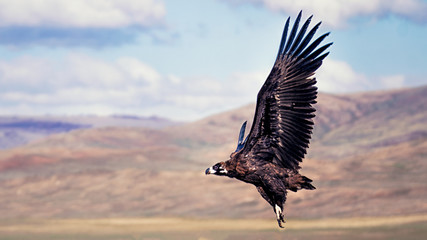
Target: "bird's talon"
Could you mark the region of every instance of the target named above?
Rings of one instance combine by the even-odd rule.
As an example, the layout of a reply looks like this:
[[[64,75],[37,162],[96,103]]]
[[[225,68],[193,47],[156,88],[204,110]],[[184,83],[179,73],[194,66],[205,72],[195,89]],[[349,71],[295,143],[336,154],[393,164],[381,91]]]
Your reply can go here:
[[[280,219],[283,223],[286,223],[286,219],[285,221],[283,214],[282,216],[281,214]]]
[[[278,225],[280,228],[284,228],[282,225],[282,220],[278,219],[277,222],[278,220]]]

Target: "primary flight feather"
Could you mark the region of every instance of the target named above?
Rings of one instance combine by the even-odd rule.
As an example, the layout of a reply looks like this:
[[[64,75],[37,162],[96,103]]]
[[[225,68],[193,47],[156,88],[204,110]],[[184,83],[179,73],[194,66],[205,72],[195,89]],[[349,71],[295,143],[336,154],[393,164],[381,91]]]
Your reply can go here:
[[[308,147],[314,125],[313,121],[315,109],[313,105],[316,101],[317,93],[316,80],[314,76],[315,72],[321,65],[323,60],[330,52],[323,53],[332,43],[318,47],[329,33],[324,34],[311,42],[311,41],[321,23],[316,24],[306,35],[312,16],[309,17],[299,30],[299,25],[302,13],[300,11],[291,30],[289,31],[290,17],[286,21],[278,53],[273,68],[258,94],[254,119],[249,135],[244,140],[244,134],[246,126],[246,121],[241,128],[236,151],[231,154],[230,159],[224,162],[220,162],[207,169],[204,173],[231,177],[255,185],[260,194],[273,208],[280,228],[284,222],[283,208],[288,190],[295,191],[302,189],[316,189],[312,184],[312,180],[299,174],[300,164]]]

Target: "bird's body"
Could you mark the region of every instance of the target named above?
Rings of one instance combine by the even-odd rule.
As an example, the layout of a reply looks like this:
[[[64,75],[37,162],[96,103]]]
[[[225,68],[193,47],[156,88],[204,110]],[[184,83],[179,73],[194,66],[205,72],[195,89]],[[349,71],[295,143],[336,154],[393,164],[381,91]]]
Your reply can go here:
[[[206,174],[212,174],[234,178],[254,185],[263,198],[272,206],[280,227],[284,221],[283,208],[288,190],[295,191],[302,189],[316,189],[312,184],[312,180],[299,174],[299,164],[303,159],[311,137],[315,109],[313,105],[317,96],[316,80],[313,76],[315,71],[319,68],[328,53],[322,54],[332,43],[316,48],[328,34],[324,34],[309,44],[320,23],[315,26],[306,36],[305,33],[311,20],[311,16],[298,31],[298,27],[301,16],[300,11],[288,38],[289,17],[286,23],[276,61],[270,74],[258,94],[255,116],[250,132],[244,141],[244,134],[246,126],[246,121],[240,131],[237,149],[230,155],[230,159],[224,162],[220,162],[206,170]]]

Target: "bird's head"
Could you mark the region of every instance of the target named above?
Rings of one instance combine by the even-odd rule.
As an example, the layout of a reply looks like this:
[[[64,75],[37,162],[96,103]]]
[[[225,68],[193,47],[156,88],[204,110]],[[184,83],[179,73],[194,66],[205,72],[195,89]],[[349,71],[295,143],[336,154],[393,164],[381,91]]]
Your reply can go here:
[[[223,162],[219,162],[211,167],[206,169],[205,173],[206,175],[211,174],[213,174],[221,176],[226,176],[228,172],[225,166],[225,163]]]

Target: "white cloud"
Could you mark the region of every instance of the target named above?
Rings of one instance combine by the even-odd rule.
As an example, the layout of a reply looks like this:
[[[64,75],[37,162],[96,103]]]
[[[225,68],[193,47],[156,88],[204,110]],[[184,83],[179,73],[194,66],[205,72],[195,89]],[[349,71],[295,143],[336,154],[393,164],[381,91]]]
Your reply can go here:
[[[367,90],[372,87],[368,79],[365,75],[358,73],[347,63],[343,61],[339,61],[328,58],[324,60],[322,65],[316,74],[317,83],[320,91],[325,92],[333,92],[335,93],[350,92]]]
[[[111,61],[107,61],[79,53],[71,53],[57,60],[27,56],[20,57],[6,61],[0,61],[0,114],[112,114],[116,113],[121,114],[160,115],[182,120],[198,118],[221,111],[231,109],[255,101],[257,93],[268,73],[253,72],[249,73],[232,73],[225,81],[205,76],[188,76],[184,77],[171,74],[161,74],[157,70],[135,58],[124,57]]]
[[[265,72],[260,71],[258,72],[248,72],[244,73],[240,72],[233,73],[230,78],[231,78],[230,82],[232,83],[233,87],[233,89],[239,90],[243,96],[245,96],[251,98],[254,102],[256,98],[256,95],[260,89],[267,78],[269,73],[270,68]]]
[[[173,84],[180,84],[182,81],[183,80],[179,77],[171,74],[170,73],[167,77],[169,81]]]
[[[144,27],[161,24],[166,13],[165,7],[163,2],[159,0],[101,0],[97,1],[77,0],[12,0],[0,0],[0,26],[38,26],[61,27],[84,28],[115,28],[135,25]]]
[[[401,88],[404,86],[405,82],[405,76],[403,75],[392,75],[394,76],[390,76],[380,77],[380,82],[385,89],[392,89]]]
[[[84,54],[73,53],[56,60],[26,56],[0,62],[0,114],[118,114],[159,115],[181,120],[190,120],[238,107],[251,102],[255,102],[257,94],[268,75],[268,72],[257,71],[251,72],[234,72],[224,79],[217,79],[206,76],[177,76],[173,74],[162,74],[152,67],[137,59],[128,57],[124,57],[109,61],[88,56]],[[316,74],[319,90],[325,92],[347,92],[362,91],[383,88],[394,88],[403,86],[405,79],[403,75],[385,76],[375,79],[359,73],[345,62],[328,58]]]
[[[381,89],[390,89],[401,88],[405,86],[405,81],[406,77],[402,74],[386,76],[371,76],[355,71],[347,62],[327,58],[323,63],[321,67],[316,74],[317,83],[320,91],[324,92],[335,93],[355,92],[366,91]]]
[[[416,22],[423,23],[427,23],[427,3],[421,0],[297,0],[293,1],[273,0],[229,0],[230,2],[237,3],[246,3],[261,4],[273,11],[285,12],[287,14],[294,14],[302,10],[307,14],[313,14],[317,19],[321,19],[326,25],[336,28],[340,28],[345,27],[350,19],[359,16],[365,16],[377,18],[386,16],[387,15],[395,15],[409,19]]]
[[[216,79],[204,76],[194,76],[181,79],[179,83],[176,83],[168,89],[168,94],[165,94],[165,98],[169,103],[178,107],[192,109],[198,112],[206,114],[212,114],[219,111],[222,111],[238,107],[248,103],[256,101],[256,95],[267,77],[268,73],[258,72],[236,72],[231,74],[225,79]]]
[[[162,80],[160,74],[151,67],[136,59],[130,58],[122,58],[109,62],[94,58],[81,54],[71,54],[57,61],[34,57],[22,57],[5,62],[0,60],[0,83],[2,87],[0,91],[1,112],[5,113],[5,109],[9,110],[11,114],[19,113],[5,106],[34,106],[34,110],[45,109],[40,114],[50,112],[54,114],[59,110],[76,105],[95,105],[109,107],[112,112],[118,111],[122,108],[142,106],[155,102],[158,97],[158,90]]]
[[[151,67],[137,59],[131,58],[119,58],[112,62],[108,62],[101,59],[94,58],[84,54],[72,53],[61,59],[55,60],[30,56],[24,56],[6,61],[0,61],[0,82],[3,90],[23,90],[34,92],[46,92],[52,89],[73,88],[77,86],[88,89],[95,88],[101,91],[107,89],[125,89],[129,87],[137,87],[144,88],[147,92],[157,88],[160,80],[160,74]]]

